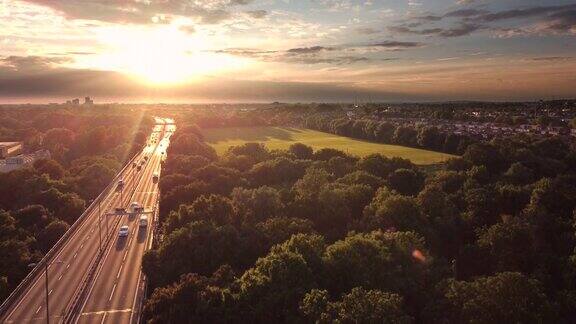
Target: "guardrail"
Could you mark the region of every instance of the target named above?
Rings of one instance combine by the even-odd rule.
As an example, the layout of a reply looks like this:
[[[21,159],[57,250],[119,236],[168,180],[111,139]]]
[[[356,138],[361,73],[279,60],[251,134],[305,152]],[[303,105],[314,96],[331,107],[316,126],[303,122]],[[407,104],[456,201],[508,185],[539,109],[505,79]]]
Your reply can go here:
[[[20,297],[29,287],[33,280],[40,272],[44,271],[45,264],[50,261],[63,245],[75,232],[81,225],[87,217],[97,206],[99,201],[109,194],[110,190],[114,188],[121,175],[123,175],[127,168],[133,163],[136,158],[143,153],[139,152],[131,158],[128,162],[117,174],[112,181],[92,202],[78,218],[69,229],[53,246],[36,265],[12,292],[4,301],[0,307],[0,318],[3,319],[6,315],[6,313]]]

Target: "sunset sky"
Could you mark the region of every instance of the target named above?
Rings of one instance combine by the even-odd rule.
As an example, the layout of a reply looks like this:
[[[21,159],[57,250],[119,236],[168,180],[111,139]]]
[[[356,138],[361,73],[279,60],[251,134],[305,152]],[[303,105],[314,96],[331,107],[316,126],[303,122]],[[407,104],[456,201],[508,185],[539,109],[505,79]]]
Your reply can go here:
[[[553,0],[203,0],[0,0],[0,103],[53,101],[71,97],[94,96],[96,101],[191,102],[349,101],[525,100],[576,97],[576,1]]]

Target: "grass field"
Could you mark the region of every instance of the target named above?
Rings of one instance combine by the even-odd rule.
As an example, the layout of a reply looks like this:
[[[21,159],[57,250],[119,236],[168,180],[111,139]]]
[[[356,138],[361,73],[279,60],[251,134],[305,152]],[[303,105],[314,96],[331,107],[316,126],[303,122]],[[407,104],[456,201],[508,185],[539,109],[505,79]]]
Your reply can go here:
[[[214,147],[218,154],[222,154],[231,146],[240,145],[247,142],[262,142],[270,149],[286,149],[292,144],[298,142],[311,146],[316,150],[329,147],[337,149],[358,156],[365,156],[374,153],[380,153],[388,157],[399,157],[411,160],[413,163],[421,165],[429,165],[443,162],[453,156],[448,154],[407,147],[374,143],[307,129],[288,128],[276,127],[243,127],[239,128],[223,128],[205,129],[203,132],[207,142]]]

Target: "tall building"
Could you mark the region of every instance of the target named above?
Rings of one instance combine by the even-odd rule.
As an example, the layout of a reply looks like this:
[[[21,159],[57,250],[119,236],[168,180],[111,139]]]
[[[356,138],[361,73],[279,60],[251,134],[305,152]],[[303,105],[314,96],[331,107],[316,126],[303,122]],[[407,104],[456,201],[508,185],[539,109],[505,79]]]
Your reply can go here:
[[[80,103],[80,99],[76,98],[77,99],[73,99],[72,102],[73,105],[79,105]]]
[[[88,96],[84,98],[86,99],[85,100],[84,105],[89,106],[93,105],[94,101]]]

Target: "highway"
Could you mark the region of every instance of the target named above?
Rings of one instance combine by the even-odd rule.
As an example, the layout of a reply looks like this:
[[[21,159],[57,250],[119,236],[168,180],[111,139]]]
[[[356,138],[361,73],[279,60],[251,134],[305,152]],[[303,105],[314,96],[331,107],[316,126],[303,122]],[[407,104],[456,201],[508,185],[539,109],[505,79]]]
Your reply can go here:
[[[122,217],[121,225],[129,226],[129,236],[125,238],[117,236],[113,244],[110,244],[94,280],[88,291],[88,295],[82,306],[77,323],[132,323],[138,316],[138,299],[142,294],[141,286],[142,282],[141,263],[142,257],[149,245],[153,226],[152,221],[147,227],[140,227],[138,215]],[[149,163],[143,171],[143,179],[140,181],[131,201],[140,203],[147,211],[154,211],[157,206],[159,192],[157,183],[153,181],[153,174],[160,171],[160,164],[165,155],[165,151],[169,143],[169,139],[175,129],[173,124],[168,124],[163,136],[159,141],[158,147],[151,153]],[[148,215],[149,220],[153,221],[152,215]]]
[[[153,226],[152,221],[143,231],[138,231],[136,216],[107,216],[117,207],[129,207],[132,201],[140,201],[149,211],[155,208],[157,193],[157,185],[152,179],[152,173],[160,171],[160,164],[175,126],[171,124],[165,124],[166,120],[157,118],[157,124],[148,140],[148,146],[133,159],[138,163],[145,160],[140,171],[130,165],[123,169],[121,176],[125,183],[122,190],[111,190],[103,195],[98,201],[98,206],[90,211],[72,234],[62,245],[49,262],[48,273],[49,283],[48,287],[49,299],[50,322],[57,323],[63,320],[70,307],[86,279],[86,275],[95,263],[101,247],[105,249],[104,258],[98,263],[100,267],[93,282],[87,282],[90,292],[87,299],[80,301],[86,310],[101,312],[100,317],[109,316],[111,322],[126,322],[133,317],[132,311],[136,296],[141,289],[140,263]],[[8,308],[1,319],[3,323],[46,323],[46,296],[45,275],[43,270],[30,280],[30,284]],[[130,233],[126,241],[118,240],[117,232],[120,224],[129,224]],[[91,313],[85,316],[75,317],[85,323],[104,322],[105,318],[96,319]],[[113,310],[122,309],[122,314],[115,315]],[[113,289],[104,294],[109,284],[113,285]],[[120,316],[123,320],[115,320],[116,316]],[[146,161],[143,156],[150,156]]]

